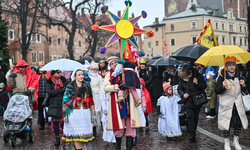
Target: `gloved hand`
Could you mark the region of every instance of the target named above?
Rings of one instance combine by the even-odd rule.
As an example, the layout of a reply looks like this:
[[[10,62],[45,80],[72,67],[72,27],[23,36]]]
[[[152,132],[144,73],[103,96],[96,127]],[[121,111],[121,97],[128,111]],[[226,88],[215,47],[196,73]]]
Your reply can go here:
[[[29,96],[31,95],[31,91],[29,90],[28,90],[24,92],[24,95]]]
[[[117,77],[120,73],[122,69],[122,65],[120,64],[118,64],[115,69],[113,73],[112,74],[113,77]]]
[[[145,112],[146,108],[147,107],[142,107],[143,112]]]
[[[14,78],[18,76],[14,73],[12,73],[8,76],[11,77],[13,77]]]
[[[98,124],[97,123],[96,119],[96,115],[92,114],[91,117],[91,123],[94,125]]]
[[[119,86],[117,87],[121,90],[125,90],[126,88],[124,82],[125,81],[121,81],[120,83],[119,81]]]

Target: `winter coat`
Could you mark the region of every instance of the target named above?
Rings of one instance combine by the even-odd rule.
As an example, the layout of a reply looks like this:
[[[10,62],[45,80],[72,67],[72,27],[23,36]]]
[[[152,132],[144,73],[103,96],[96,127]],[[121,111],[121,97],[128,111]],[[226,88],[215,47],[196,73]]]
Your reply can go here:
[[[43,74],[39,74],[39,79],[38,83],[39,81],[38,92],[38,97],[45,97],[46,93],[46,83],[49,77],[47,75]]]
[[[159,67],[157,71],[157,68],[152,68],[152,75],[151,73],[152,80],[153,86],[152,84],[153,93],[153,97],[160,98],[158,97],[162,96],[163,92],[162,83],[163,76],[162,76],[164,69],[165,68]]]
[[[6,91],[2,91],[1,93],[0,91],[0,104],[7,104],[9,101],[9,97]]]
[[[46,87],[46,91],[49,95],[49,102],[48,111],[47,113],[48,117],[62,117],[62,107],[63,97],[65,90],[66,85],[67,87],[68,82],[65,77],[61,76],[61,81],[62,79],[63,85],[64,87],[56,89],[54,89],[55,85],[53,81],[52,82],[51,77],[48,81],[47,79]]]
[[[242,96],[241,91],[244,91],[248,88],[240,86],[239,81],[242,79],[240,71],[237,68],[234,77],[229,76],[229,75],[226,71],[227,87],[230,87],[230,83],[232,85],[232,89],[226,90],[224,86],[223,88],[222,82],[224,81],[224,69],[222,69],[217,80],[215,91],[218,94],[220,94],[219,100],[218,127],[221,130],[228,130],[230,126],[230,122],[232,117],[234,103],[237,109],[239,117],[240,117],[241,123],[244,129],[246,129],[248,125],[248,121],[246,115],[242,99]]]
[[[205,104],[204,107],[207,108],[215,109],[216,107],[217,98],[217,94],[215,92],[215,88],[216,80],[213,78],[211,78],[207,80],[207,86],[206,90],[205,90],[208,102],[208,103]]]
[[[183,98],[183,95],[188,92],[189,96],[185,102],[184,105],[185,108],[196,108],[196,106],[193,102],[192,95],[194,95],[205,94],[205,90],[207,86],[203,76],[199,73],[198,74],[197,70],[192,69],[192,75],[189,80],[190,81],[185,81],[182,79],[180,79],[177,90],[181,98]],[[198,81],[198,84],[193,83],[193,79],[195,78],[195,74]]]
[[[169,77],[171,80],[170,85],[175,86],[173,85],[178,85],[179,84],[179,80],[180,76],[179,78],[178,73],[179,72],[175,71],[172,73],[170,71],[166,70],[165,72],[164,70],[163,77],[163,82],[169,82]]]
[[[4,83],[5,87],[6,86],[7,82],[5,75],[1,70],[0,72],[0,83]],[[5,89],[7,88],[3,88]]]

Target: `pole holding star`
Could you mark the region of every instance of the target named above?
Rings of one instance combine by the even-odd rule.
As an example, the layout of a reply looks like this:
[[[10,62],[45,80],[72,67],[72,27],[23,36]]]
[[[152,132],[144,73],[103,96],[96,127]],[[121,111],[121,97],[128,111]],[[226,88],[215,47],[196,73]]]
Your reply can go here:
[[[113,13],[108,10],[108,6],[103,6],[101,9],[102,13],[106,13],[107,12],[113,24],[112,25],[102,26],[94,25],[90,28],[95,31],[99,29],[105,30],[110,32],[113,33],[111,37],[104,47],[100,48],[100,53],[103,54],[106,52],[107,48],[115,42],[119,40],[119,45],[121,58],[123,58],[124,50],[126,46],[127,42],[128,42],[136,48],[139,52],[141,51],[139,46],[134,35],[146,33],[149,37],[151,37],[155,34],[151,30],[147,32],[147,31],[135,27],[137,22],[142,18],[140,17],[146,18],[148,14],[144,11],[142,11],[141,15],[131,19],[129,19],[129,8],[132,4],[131,0],[126,0],[125,2],[126,8],[121,18],[117,16]]]

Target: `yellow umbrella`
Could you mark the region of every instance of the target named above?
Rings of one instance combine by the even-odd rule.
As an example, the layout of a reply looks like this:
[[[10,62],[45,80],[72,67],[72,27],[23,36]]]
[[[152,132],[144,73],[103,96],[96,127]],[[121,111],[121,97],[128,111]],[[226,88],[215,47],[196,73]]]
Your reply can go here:
[[[204,65],[205,66],[225,66],[225,58],[228,56],[232,56],[236,57],[236,62],[237,64],[246,63],[250,60],[250,53],[242,49],[237,46],[231,45],[223,45],[219,46],[211,48],[207,51],[201,56],[199,57],[195,63]],[[226,75],[225,71],[226,71],[224,68],[225,79],[226,81]],[[229,88],[225,87],[226,89],[230,89],[231,87]]]

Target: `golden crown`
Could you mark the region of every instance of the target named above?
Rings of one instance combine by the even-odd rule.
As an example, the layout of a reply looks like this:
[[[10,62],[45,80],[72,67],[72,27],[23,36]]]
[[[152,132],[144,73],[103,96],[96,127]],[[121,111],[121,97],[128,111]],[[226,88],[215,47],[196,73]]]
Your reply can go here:
[[[231,61],[236,63],[236,57],[234,56],[227,56],[225,59],[226,63],[227,62]]]

